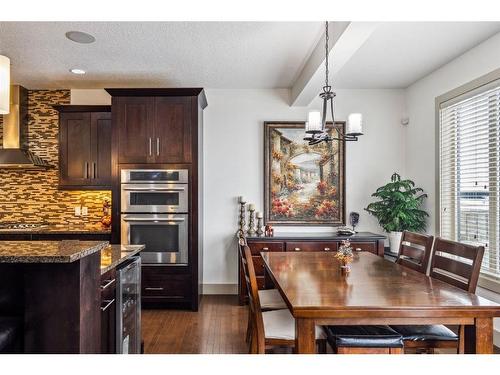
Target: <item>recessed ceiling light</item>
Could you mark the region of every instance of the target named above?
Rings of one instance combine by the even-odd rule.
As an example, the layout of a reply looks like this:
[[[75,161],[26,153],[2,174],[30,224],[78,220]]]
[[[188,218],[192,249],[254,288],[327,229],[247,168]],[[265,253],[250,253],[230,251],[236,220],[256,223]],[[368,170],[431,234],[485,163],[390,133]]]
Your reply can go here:
[[[78,31],[69,31],[65,34],[68,39],[77,43],[87,44],[95,42],[95,37],[87,33],[82,32]]]
[[[82,69],[74,68],[70,69],[70,72],[74,74],[81,75],[87,74],[86,73],[86,71]]]

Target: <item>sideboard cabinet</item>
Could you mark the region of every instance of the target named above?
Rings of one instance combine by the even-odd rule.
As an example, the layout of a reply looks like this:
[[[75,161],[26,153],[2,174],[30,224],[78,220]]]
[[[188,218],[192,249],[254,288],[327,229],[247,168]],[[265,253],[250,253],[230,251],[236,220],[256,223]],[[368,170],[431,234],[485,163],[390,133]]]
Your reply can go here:
[[[341,236],[331,233],[283,233],[270,237],[247,237],[247,242],[253,256],[253,261],[257,278],[259,289],[265,289],[265,276],[263,259],[260,255],[261,252],[298,251],[321,251],[332,252],[337,250],[342,240],[349,239],[354,250],[361,251],[367,251],[380,256],[384,257],[384,236],[367,232],[359,232],[350,237]],[[240,304],[245,304],[247,300],[247,291],[244,276],[240,266],[241,264],[241,259],[239,259],[239,283],[238,288]]]

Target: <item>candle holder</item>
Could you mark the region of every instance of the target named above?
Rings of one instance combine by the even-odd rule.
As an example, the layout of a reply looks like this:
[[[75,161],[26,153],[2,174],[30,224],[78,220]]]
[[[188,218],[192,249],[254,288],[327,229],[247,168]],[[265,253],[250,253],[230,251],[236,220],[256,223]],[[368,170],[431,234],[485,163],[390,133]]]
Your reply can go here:
[[[247,233],[248,236],[252,236],[255,235],[256,231],[255,230],[255,207],[252,207],[252,205],[250,205],[249,210],[249,221]]]
[[[263,218],[261,217],[257,217],[257,228],[256,232],[257,236],[261,237],[264,233],[263,226]]]
[[[246,223],[245,218],[245,208],[246,202],[241,200],[240,200],[239,204],[240,204],[239,224],[238,236],[243,237],[245,236],[245,227]]]

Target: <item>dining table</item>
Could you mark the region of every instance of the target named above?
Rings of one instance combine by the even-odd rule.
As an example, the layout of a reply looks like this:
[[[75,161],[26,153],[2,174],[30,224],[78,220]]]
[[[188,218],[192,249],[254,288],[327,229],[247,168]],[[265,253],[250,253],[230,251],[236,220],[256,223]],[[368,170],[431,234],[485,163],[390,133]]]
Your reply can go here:
[[[368,252],[355,252],[348,273],[344,270],[333,252],[262,252],[267,284],[274,284],[283,298],[295,320],[295,352],[300,354],[315,353],[315,325],[419,325],[442,324],[452,326],[464,325],[464,353],[493,354],[493,317],[500,317],[500,304],[491,301]]]

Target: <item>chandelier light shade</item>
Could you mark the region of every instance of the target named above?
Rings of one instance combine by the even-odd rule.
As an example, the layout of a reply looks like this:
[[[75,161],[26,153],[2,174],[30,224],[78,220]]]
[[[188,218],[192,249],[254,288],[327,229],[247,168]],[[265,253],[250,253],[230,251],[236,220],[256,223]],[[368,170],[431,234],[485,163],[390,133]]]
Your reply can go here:
[[[358,113],[353,113],[348,116],[348,117],[346,133],[346,136],[357,137],[355,136],[363,135],[362,124],[362,114]]]
[[[10,60],[8,57],[0,55],[0,115],[8,114],[10,110],[9,111],[10,103]]]
[[[306,123],[306,133],[309,134],[313,134],[322,132],[322,128],[321,115],[320,111],[310,111],[308,114],[308,120]]]
[[[336,94],[333,90],[329,82],[329,39],[328,20],[325,23],[325,83],[319,95],[322,101],[322,112],[316,111],[309,112],[305,128],[306,135],[303,140],[308,141],[309,145],[314,145],[323,142],[329,142],[333,140],[348,141],[358,141],[358,136],[363,135],[362,130],[362,115],[358,113],[354,113],[348,116],[347,128],[344,133],[340,133],[338,137],[333,137],[328,133],[327,124],[329,111],[331,116],[330,120],[332,124],[335,124],[334,101]]]

